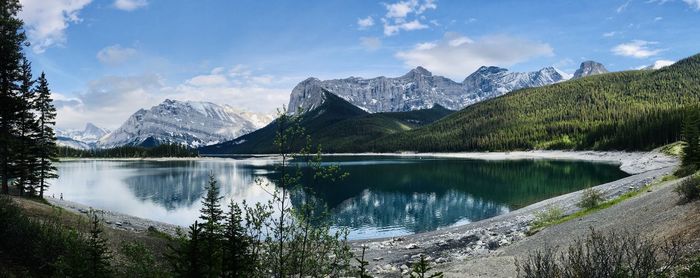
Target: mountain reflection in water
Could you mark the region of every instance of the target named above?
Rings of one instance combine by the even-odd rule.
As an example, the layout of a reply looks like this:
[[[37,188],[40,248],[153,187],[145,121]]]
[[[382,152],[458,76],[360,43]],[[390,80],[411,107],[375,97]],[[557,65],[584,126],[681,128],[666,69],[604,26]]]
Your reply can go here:
[[[351,238],[369,238],[429,231],[453,225],[486,219],[535,202],[584,188],[618,179],[626,176],[616,165],[575,161],[531,160],[507,161],[484,161],[476,160],[408,157],[404,158],[354,156],[350,157],[324,157],[325,164],[337,164],[350,175],[342,181],[332,182],[314,179],[311,175],[303,175],[304,189],[291,195],[292,204],[298,206],[312,199],[328,207],[330,219],[335,226],[349,228]],[[272,181],[279,178],[274,159],[266,158],[235,159],[231,158],[189,160],[137,161],[81,160],[58,163],[60,177],[54,182],[48,194],[64,193],[65,199],[93,206],[180,225],[188,225],[197,218],[204,187],[210,174],[214,174],[221,187],[225,202],[231,200],[251,203],[268,201],[270,197],[267,192],[273,189]]]

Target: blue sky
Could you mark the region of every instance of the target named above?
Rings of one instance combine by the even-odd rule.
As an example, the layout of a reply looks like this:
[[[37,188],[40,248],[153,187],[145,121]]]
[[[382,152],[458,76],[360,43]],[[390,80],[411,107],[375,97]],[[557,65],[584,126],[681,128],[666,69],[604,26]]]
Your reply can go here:
[[[613,71],[633,69],[660,61],[668,63],[700,52],[700,0],[498,1],[448,1],[444,0],[364,1],[96,0],[20,0],[26,6],[22,14],[32,46],[26,50],[36,72],[46,71],[59,111],[58,126],[64,128],[80,128],[87,122],[114,129],[137,110],[155,105],[166,98],[182,100],[201,100],[230,105],[249,111],[269,113],[287,103],[290,90],[300,81],[310,76],[326,79],[354,76],[398,76],[418,65],[459,82],[481,65],[497,65],[517,71],[530,71],[551,65],[572,74],[582,60],[597,60]]]

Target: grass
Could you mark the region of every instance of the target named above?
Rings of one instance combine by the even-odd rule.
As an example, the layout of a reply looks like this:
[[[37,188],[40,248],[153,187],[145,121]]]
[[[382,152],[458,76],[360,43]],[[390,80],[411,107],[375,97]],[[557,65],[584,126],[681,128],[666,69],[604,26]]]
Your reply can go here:
[[[667,155],[675,157],[681,157],[683,153],[683,149],[685,143],[681,141],[677,141],[679,142],[672,143],[661,147],[661,152]]]
[[[526,234],[529,235],[533,235],[542,230],[548,227],[564,223],[571,220],[583,217],[598,211],[604,210],[636,196],[648,190],[661,183],[678,179],[673,175],[667,175],[660,179],[641,188],[627,192],[613,199],[601,203],[594,207],[583,209],[568,215],[565,215],[558,218],[549,217],[548,219],[543,218],[538,221],[533,222]],[[544,214],[549,214],[545,212]]]

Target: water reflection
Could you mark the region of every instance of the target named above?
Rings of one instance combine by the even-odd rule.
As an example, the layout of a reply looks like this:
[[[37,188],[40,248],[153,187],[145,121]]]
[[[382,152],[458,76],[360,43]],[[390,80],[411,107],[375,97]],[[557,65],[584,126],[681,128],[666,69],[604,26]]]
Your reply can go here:
[[[327,157],[326,162],[338,164],[351,175],[341,182],[331,183],[305,175],[302,183],[308,187],[290,197],[293,205],[298,206],[313,199],[329,208],[331,221],[337,226],[350,228],[352,238],[367,238],[428,231],[451,225],[484,219],[551,197],[624,177],[624,173],[613,165],[582,162],[533,160],[515,161],[484,161],[452,159],[391,158],[371,157]],[[233,159],[216,159],[161,161],[106,161],[84,160],[63,162],[58,165],[60,177],[50,189],[50,193],[63,193],[66,199],[98,207],[181,225],[188,225],[197,218],[204,186],[211,172],[220,183],[225,200],[246,201],[250,203],[268,201],[271,187],[264,187],[256,183],[257,178],[265,184],[280,177],[269,158]]]

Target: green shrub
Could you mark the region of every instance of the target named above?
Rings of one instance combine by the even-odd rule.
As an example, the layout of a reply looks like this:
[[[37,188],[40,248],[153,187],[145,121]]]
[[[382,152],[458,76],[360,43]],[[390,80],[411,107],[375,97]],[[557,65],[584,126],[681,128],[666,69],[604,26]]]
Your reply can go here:
[[[167,277],[166,273],[155,263],[155,258],[152,252],[142,244],[138,243],[126,243],[121,246],[121,252],[124,256],[126,260],[121,267],[121,275],[124,277],[142,277],[146,278]]]
[[[534,214],[535,218],[532,223],[530,227],[537,228],[547,226],[558,220],[562,218],[565,212],[560,208],[556,206],[552,206],[545,210],[539,211]]]
[[[698,169],[697,165],[693,164],[688,164],[690,165],[684,165],[682,166],[674,172],[674,175],[678,177],[684,177],[689,176],[697,172],[699,170]]]
[[[676,192],[682,196],[684,202],[689,202],[700,198],[700,176],[696,175],[688,178],[680,183],[674,190]]]
[[[54,218],[47,218],[40,221],[32,219],[25,215],[17,204],[8,197],[0,196],[0,254],[11,254],[11,256],[3,256],[3,265],[12,266],[12,271],[16,271],[17,277],[46,277],[58,276],[85,277],[88,256],[89,244],[87,239],[74,229],[65,228]],[[4,277],[10,275],[0,275]]]
[[[665,277],[681,263],[683,246],[679,241],[668,241],[663,244],[657,244],[651,239],[643,238],[638,234],[610,232],[602,233],[591,229],[591,233],[587,237],[577,240],[557,256],[555,247],[532,251],[522,262],[516,259],[516,265],[518,277],[535,278],[604,277]]]
[[[589,187],[582,192],[581,198],[577,205],[581,208],[586,209],[591,209],[597,207],[603,200],[602,194],[597,190]]]
[[[685,268],[681,270],[678,274],[678,277],[683,278],[695,278],[700,277],[700,256],[697,256],[691,260]]]

